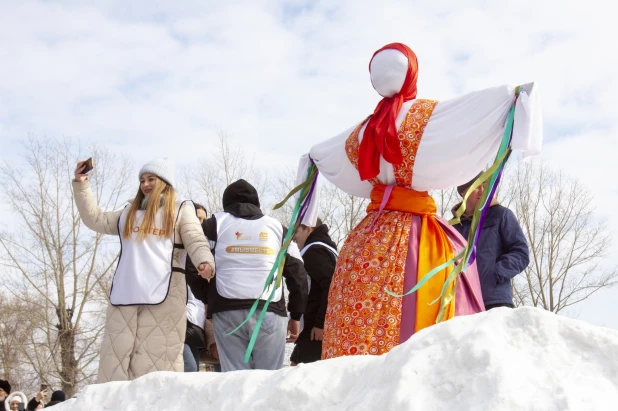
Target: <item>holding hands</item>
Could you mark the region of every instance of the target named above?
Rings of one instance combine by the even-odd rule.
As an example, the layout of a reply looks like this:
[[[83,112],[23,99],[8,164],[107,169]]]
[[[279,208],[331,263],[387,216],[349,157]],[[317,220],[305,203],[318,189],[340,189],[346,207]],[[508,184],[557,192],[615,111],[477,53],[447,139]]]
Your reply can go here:
[[[209,281],[214,277],[214,273],[212,267],[207,263],[202,263],[197,267],[198,271],[198,275],[203,278]]]

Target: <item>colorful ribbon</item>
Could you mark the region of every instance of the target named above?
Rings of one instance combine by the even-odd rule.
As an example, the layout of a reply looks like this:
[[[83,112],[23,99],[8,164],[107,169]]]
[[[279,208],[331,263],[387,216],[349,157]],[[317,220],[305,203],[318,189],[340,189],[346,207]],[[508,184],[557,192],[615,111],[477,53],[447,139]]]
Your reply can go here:
[[[421,287],[432,277],[451,264],[456,264],[444,283],[439,297],[430,304],[433,305],[440,300],[440,308],[435,323],[441,322],[448,317],[447,308],[450,302],[454,300],[458,275],[466,271],[467,266],[474,261],[476,247],[482,227],[482,223],[488,211],[496,191],[504,167],[511,153],[511,143],[516,103],[521,87],[517,86],[514,100],[506,120],[503,136],[496,158],[492,166],[478,177],[468,190],[461,205],[455,213],[454,218],[448,222],[452,225],[460,223],[460,219],[465,210],[466,202],[471,192],[488,181],[488,189],[484,191],[474,212],[467,244],[463,250],[450,260],[428,272],[411,290],[401,295],[385,290],[388,294],[397,297],[402,297],[417,291]],[[455,263],[460,260],[459,264]]]

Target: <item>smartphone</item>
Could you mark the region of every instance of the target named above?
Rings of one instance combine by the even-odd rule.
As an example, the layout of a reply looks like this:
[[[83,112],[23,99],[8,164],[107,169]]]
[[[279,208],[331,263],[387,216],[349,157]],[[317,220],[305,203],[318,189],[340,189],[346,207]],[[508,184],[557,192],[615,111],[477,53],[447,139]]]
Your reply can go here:
[[[49,386],[46,384],[41,384],[40,389],[41,392],[47,390]]]
[[[92,156],[85,161],[85,166],[83,170],[82,171],[83,174],[85,174],[92,170],[93,168],[93,163]]]

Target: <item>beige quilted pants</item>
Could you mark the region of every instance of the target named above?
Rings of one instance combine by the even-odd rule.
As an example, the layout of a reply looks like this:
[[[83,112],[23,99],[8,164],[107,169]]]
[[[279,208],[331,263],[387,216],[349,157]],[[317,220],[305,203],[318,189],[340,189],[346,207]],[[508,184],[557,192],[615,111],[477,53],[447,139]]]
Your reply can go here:
[[[132,380],[153,371],[184,371],[183,350],[186,328],[186,286],[184,275],[174,271],[168,296],[163,303],[155,306],[138,305],[121,307],[109,305],[107,310],[105,332],[101,346],[98,378],[97,383],[113,381]]]

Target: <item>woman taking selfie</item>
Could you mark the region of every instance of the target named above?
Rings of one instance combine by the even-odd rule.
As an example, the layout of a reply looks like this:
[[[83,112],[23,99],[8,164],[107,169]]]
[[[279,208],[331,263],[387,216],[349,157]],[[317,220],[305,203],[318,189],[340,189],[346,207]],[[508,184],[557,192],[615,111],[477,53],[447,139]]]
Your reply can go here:
[[[199,275],[209,280],[214,274],[214,261],[209,245],[197,218],[192,201],[178,201],[174,187],[174,168],[167,159],[156,159],[143,166],[139,173],[140,186],[134,199],[124,210],[103,212],[95,202],[89,184],[87,173],[92,166],[84,161],[77,163],[73,185],[75,201],[83,223],[89,228],[101,234],[119,235],[121,251],[110,294],[110,303],[107,310],[105,330],[100,353],[98,382],[131,380],[153,371],[184,371],[183,352],[186,324],[186,313],[187,289],[182,267],[178,260],[186,251],[193,262],[198,262]]]

